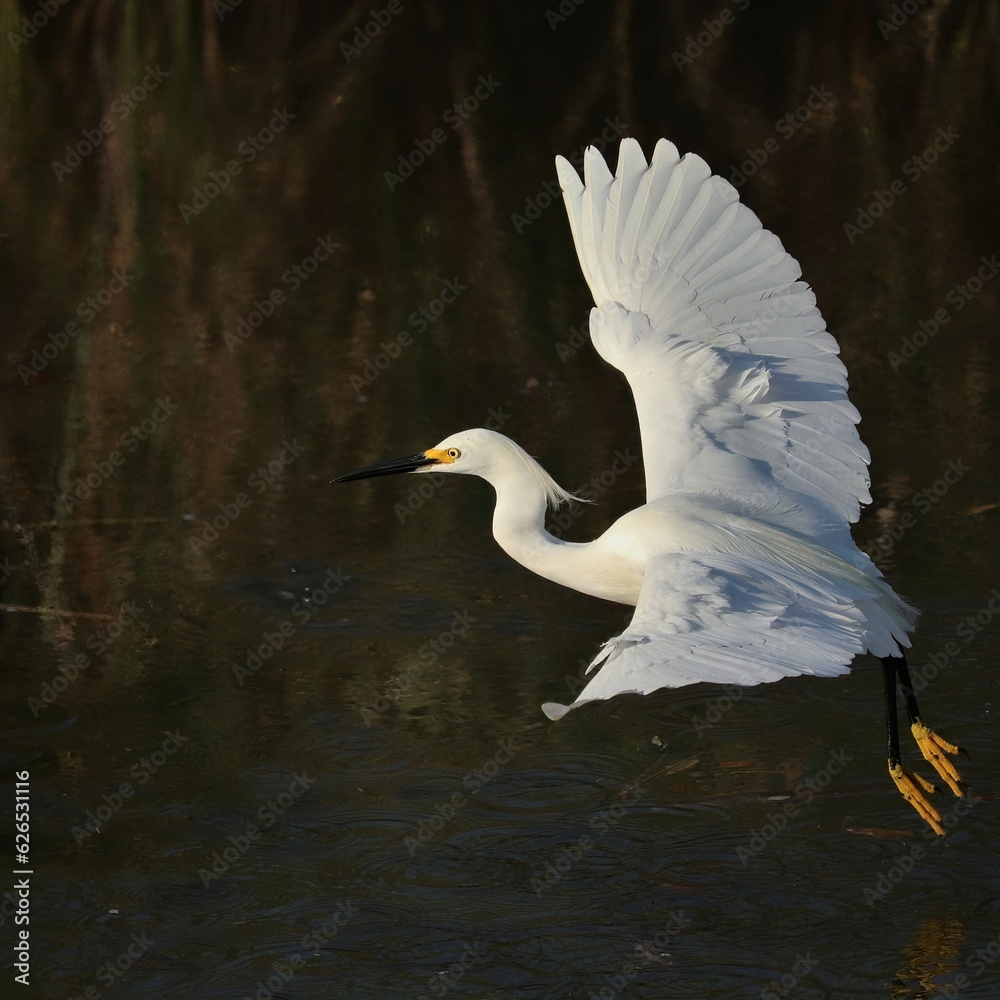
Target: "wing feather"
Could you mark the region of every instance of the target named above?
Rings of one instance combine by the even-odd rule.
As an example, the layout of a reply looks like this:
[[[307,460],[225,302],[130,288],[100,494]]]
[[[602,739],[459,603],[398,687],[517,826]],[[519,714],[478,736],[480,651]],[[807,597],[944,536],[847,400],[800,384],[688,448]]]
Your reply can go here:
[[[850,661],[870,643],[864,607],[866,588],[860,584],[854,589],[841,577],[831,579],[807,570],[744,554],[666,553],[650,559],[633,618],[627,629],[607,643],[588,669],[599,671],[570,706],[548,703],[542,708],[551,720],[582,704],[629,692],[644,694],[666,687],[678,687],[700,682],[753,685],[796,675],[835,676],[848,672]]]
[[[676,490],[691,492],[721,489],[797,497],[840,526],[857,520],[860,504],[869,501],[868,453],[857,434],[858,413],[847,399],[847,375],[809,286],[801,280],[800,265],[739,199],[737,191],[693,153],[680,157],[674,144],[660,139],[648,167],[636,140],[622,141],[615,177],[595,148],[587,149],[583,181],[567,161],[557,158],[557,169],[580,263],[597,307],[591,313],[591,336],[601,356],[624,372],[635,396],[650,501]]]
[[[637,145],[624,143],[620,146],[618,167],[609,194],[608,210],[605,217],[602,241],[602,258],[617,263],[616,284],[622,279],[625,261],[629,258],[623,256],[622,248],[625,235],[625,229],[632,213],[630,209],[637,197],[640,183],[648,173],[645,159]],[[625,211],[620,210],[621,205],[625,205]]]

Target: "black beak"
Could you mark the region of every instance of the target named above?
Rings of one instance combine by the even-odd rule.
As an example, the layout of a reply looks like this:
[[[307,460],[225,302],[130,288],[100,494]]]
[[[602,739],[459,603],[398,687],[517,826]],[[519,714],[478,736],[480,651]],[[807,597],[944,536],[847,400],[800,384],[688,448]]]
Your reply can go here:
[[[401,473],[413,472],[417,469],[429,465],[438,464],[438,459],[427,457],[423,452],[415,455],[376,464],[345,474],[331,481],[331,483],[340,483]]]

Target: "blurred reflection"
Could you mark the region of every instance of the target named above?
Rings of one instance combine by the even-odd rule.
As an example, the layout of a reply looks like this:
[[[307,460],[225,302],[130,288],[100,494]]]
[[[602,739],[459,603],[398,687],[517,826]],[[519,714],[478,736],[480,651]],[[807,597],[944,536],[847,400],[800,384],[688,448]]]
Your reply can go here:
[[[891,997],[895,1000],[922,1000],[937,996],[957,996],[968,983],[960,983],[955,975],[960,966],[965,937],[962,921],[955,916],[941,917],[934,916],[926,919],[916,927],[908,944],[900,957],[900,964],[891,988]]]

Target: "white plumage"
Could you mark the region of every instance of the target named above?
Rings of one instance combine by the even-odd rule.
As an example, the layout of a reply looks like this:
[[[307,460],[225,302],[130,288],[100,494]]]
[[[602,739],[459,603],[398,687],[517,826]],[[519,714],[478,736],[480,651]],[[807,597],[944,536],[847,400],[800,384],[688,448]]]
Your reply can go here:
[[[869,502],[867,464],[869,456],[854,427],[860,417],[846,395],[847,376],[809,287],[799,280],[800,266],[739,200],[735,189],[692,153],[679,160],[675,145],[660,139],[648,169],[635,140],[622,141],[617,175],[613,180],[602,157],[591,148],[585,159],[586,187],[568,161],[557,159],[557,168],[581,265],[598,307],[591,314],[591,334],[600,356],[626,374],[635,398],[643,438],[648,500],[678,488],[699,491],[707,487],[778,496],[804,495],[832,514],[840,525],[857,520],[860,503]]]
[[[797,263],[739,200],[736,190],[693,153],[680,158],[674,145],[661,139],[648,166],[636,140],[625,139],[614,178],[596,149],[586,151],[583,182],[567,160],[556,161],[577,253],[595,302],[589,328],[600,356],[624,373],[635,396],[646,476],[647,504],[623,516],[593,543],[565,543],[544,530],[546,508],[568,497],[521,447],[496,432],[477,428],[451,436],[427,452],[343,476],[344,480],[400,471],[480,474],[497,490],[493,535],[513,558],[542,576],[590,595],[637,606],[629,627],[606,643],[589,668],[597,673],[571,706],[548,703],[542,709],[553,719],[588,701],[705,681],[748,685],[800,674],[831,676],[845,673],[853,657],[867,650],[880,657],[897,657],[908,643],[915,613],[892,590],[851,538],[849,527],[869,499],[868,454],[855,429],[860,416],[848,399],[846,372]]]
[[[594,546],[616,541],[624,529],[636,537],[633,557],[646,553],[634,620],[592,663],[601,670],[572,706],[626,691],[647,692],[702,681],[750,684],[806,673],[830,676],[845,672],[853,656],[867,650],[880,657],[900,655],[915,615],[889,588],[870,559],[855,547],[848,528],[869,498],[868,453],[856,430],[859,415],[847,397],[847,374],[797,262],[738,199],[737,191],[693,153],[680,158],[673,143],[660,139],[648,167],[637,142],[625,139],[613,179],[601,155],[591,147],[584,160],[584,182],[563,157],[556,164],[578,255],[597,307],[591,311],[591,336],[600,355],[626,375],[636,401],[646,475],[647,505],[619,520]],[[655,543],[658,525],[673,526],[663,549]],[[568,709],[551,703],[543,707],[552,719]]]

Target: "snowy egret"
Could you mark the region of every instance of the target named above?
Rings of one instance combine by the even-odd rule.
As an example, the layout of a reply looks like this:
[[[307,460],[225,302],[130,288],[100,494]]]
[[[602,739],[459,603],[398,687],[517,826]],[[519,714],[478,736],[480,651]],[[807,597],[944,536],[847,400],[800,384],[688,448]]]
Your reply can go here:
[[[500,433],[480,428],[454,434],[427,451],[342,475],[334,483],[404,472],[478,474],[496,489],[493,537],[512,558],[544,578],[599,598],[636,606],[629,627],[606,643],[587,671],[598,671],[571,706],[546,703],[542,710],[553,721],[586,702],[702,682],[753,685],[795,675],[834,676],[846,673],[854,656],[867,651],[882,659],[884,675],[890,775],[905,799],[938,834],[944,834],[941,816],[926,796],[935,786],[901,765],[896,712],[896,684],[902,690],[913,735],[924,757],[958,796],[964,788],[949,756],[960,751],[922,723],[904,655],[916,615],[853,542],[849,528],[869,496],[868,453],[856,430],[860,415],[848,399],[846,370],[797,262],[705,161],[661,138],[648,165],[637,141],[624,139],[614,177],[596,148],[584,154],[584,181],[561,156],[555,160],[578,256],[596,305],[590,314],[590,334],[597,352],[629,380],[638,413],[648,502],[623,516],[593,542],[573,544],[545,531],[546,509],[573,500],[524,449]]]

